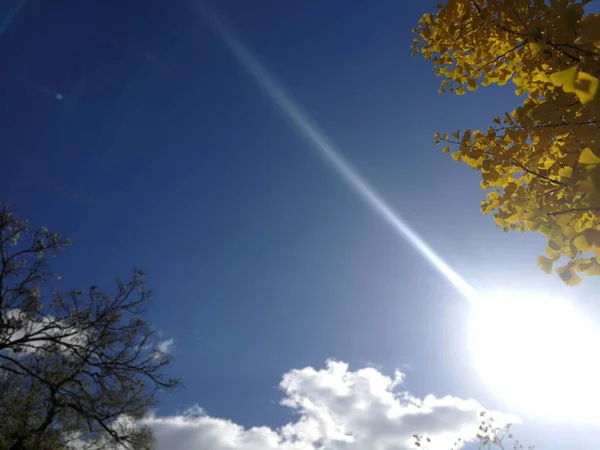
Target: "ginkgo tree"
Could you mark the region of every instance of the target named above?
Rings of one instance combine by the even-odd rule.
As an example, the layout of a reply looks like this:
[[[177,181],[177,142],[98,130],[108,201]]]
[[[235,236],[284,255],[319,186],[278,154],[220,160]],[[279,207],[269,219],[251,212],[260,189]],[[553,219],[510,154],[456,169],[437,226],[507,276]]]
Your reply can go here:
[[[442,78],[440,93],[449,92],[462,95],[481,86],[504,85],[510,81],[516,86],[515,109],[493,118],[486,130],[469,129],[452,133],[435,133],[435,141],[457,161],[462,161],[482,174],[480,185],[487,193],[481,205],[482,214],[493,214],[496,224],[505,230],[527,230],[541,233],[548,238],[545,254],[538,256],[538,263],[544,271],[551,273],[553,266],[565,284],[574,285],[582,281],[581,274],[600,275],[600,15],[586,12],[587,0],[451,0],[439,5],[436,13],[423,15],[414,31],[413,54],[419,54],[433,63],[434,73]]]

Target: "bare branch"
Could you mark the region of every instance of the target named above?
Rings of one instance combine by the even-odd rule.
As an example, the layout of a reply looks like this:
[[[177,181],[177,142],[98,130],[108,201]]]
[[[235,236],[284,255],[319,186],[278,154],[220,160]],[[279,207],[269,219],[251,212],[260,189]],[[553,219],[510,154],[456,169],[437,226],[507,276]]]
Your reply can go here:
[[[106,294],[93,285],[85,295],[77,291],[53,291],[50,304],[42,304],[40,291],[49,289],[51,269],[47,259],[69,244],[69,240],[44,228],[29,232],[25,221],[15,219],[9,209],[5,207],[0,209],[0,388],[5,383],[19,387],[5,392],[24,392],[26,396],[13,394],[0,397],[0,436],[11,436],[13,448],[24,448],[25,444],[39,448],[52,437],[64,442],[74,433],[95,441],[116,442],[127,448],[139,448],[139,443],[148,441],[148,430],[138,430],[133,422],[128,426],[122,425],[123,418],[137,419],[143,416],[155,402],[155,394],[160,389],[171,389],[180,385],[179,380],[167,377],[164,370],[170,363],[169,354],[156,358],[158,341],[155,332],[143,318],[152,293],[145,287],[143,271],[134,269],[128,282],[118,280],[115,295]],[[18,423],[2,418],[11,416],[12,411],[19,411],[23,420]]]

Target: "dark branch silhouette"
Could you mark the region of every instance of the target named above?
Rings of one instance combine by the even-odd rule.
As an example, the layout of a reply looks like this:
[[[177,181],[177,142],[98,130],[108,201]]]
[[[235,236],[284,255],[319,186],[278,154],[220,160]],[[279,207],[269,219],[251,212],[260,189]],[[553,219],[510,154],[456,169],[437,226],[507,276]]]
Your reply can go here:
[[[169,355],[160,352],[155,332],[143,317],[152,292],[145,287],[143,272],[135,268],[129,281],[117,280],[115,295],[109,295],[92,285],[86,293],[75,291],[63,292],[51,286],[54,275],[48,261],[71,243],[68,239],[43,227],[29,232],[27,221],[15,218],[9,207],[0,207],[0,395],[0,450],[51,449],[68,448],[75,440],[79,449],[89,444],[90,448],[150,448],[152,440],[149,430],[136,426],[134,421],[145,415],[155,403],[155,395],[158,390],[176,388],[180,381],[165,376],[164,369],[170,362]]]

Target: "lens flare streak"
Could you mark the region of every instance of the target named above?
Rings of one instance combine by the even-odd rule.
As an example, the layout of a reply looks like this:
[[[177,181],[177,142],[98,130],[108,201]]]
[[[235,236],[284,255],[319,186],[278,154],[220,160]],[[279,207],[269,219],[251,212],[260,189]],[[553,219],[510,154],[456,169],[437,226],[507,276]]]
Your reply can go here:
[[[10,1],[2,6],[9,10],[5,12],[4,17],[0,19],[0,37],[10,25],[14,19],[24,7],[28,0],[12,0],[12,6]]]
[[[540,417],[570,418],[574,409],[581,412],[577,420],[599,424],[597,414],[588,407],[600,402],[600,391],[596,382],[600,373],[600,367],[589,355],[597,354],[600,347],[600,334],[598,328],[567,302],[535,301],[535,296],[506,293],[479,292],[445,262],[406,222],[382,197],[359,171],[355,169],[331,140],[318,127],[284,89],[276,79],[222,21],[203,4],[198,4],[199,11],[237,60],[281,111],[306,138],[342,181],[426,259],[469,301],[471,308],[471,352],[479,371],[492,390],[521,410],[532,412]],[[555,390],[571,377],[572,371],[592,375],[578,376],[576,383],[582,385],[575,395],[568,383],[564,389]],[[521,363],[516,366],[506,364],[502,358],[497,357],[502,354],[510,355]],[[565,371],[557,370],[556,366],[567,361]],[[507,335],[505,328],[509,323],[512,331]],[[519,330],[513,329],[516,324],[523,324]],[[521,333],[509,339],[517,330]],[[535,376],[522,376],[529,373]]]
[[[229,50],[263,90],[287,117],[309,141],[345,184],[359,195],[378,215],[393,227],[395,231],[407,240],[423,256],[463,295],[468,299],[474,302],[477,298],[477,294],[474,288],[455,271],[418,235],[351,164],[336,146],[318,127],[284,89],[275,78],[221,21],[203,5],[198,5],[201,13],[213,29],[224,42]]]

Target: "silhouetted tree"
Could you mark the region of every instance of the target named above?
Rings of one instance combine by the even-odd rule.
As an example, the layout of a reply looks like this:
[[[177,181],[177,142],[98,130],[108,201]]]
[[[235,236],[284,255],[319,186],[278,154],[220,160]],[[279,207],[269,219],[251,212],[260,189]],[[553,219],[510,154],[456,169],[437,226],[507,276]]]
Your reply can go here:
[[[179,380],[166,377],[163,370],[170,362],[169,355],[159,352],[155,332],[142,317],[152,293],[145,286],[142,272],[135,269],[129,281],[117,281],[115,295],[109,295],[92,285],[86,292],[58,290],[50,285],[54,276],[48,261],[71,243],[68,239],[43,227],[29,232],[27,221],[15,218],[9,207],[0,206],[0,450],[91,448],[151,448],[152,440],[149,430],[136,425],[136,419],[144,416],[155,403],[155,395],[158,390],[179,386]]]

